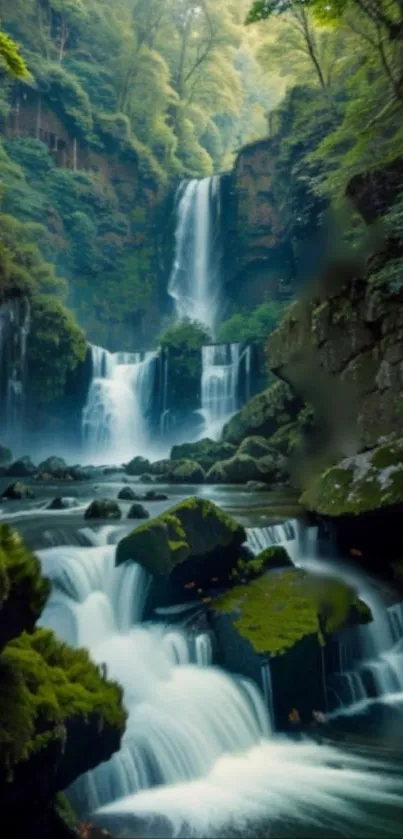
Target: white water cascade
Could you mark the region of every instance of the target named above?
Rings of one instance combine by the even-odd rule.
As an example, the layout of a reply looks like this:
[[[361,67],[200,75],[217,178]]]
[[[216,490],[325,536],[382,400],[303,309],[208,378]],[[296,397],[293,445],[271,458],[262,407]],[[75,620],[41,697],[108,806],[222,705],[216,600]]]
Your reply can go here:
[[[403,706],[403,603],[386,607],[374,582],[355,565],[335,559],[329,560],[318,555],[317,527],[304,528],[298,521],[289,522],[264,528],[252,528],[248,530],[248,545],[255,554],[273,545],[281,545],[285,547],[294,565],[305,569],[309,572],[340,579],[357,591],[358,595],[371,609],[373,620],[368,624],[343,632],[339,647],[339,671],[331,676],[329,687],[329,698],[332,709],[329,718],[344,715],[349,716],[368,711],[371,707],[381,703]]]
[[[200,180],[185,181],[180,186],[177,195],[177,211],[176,246],[174,264],[168,287],[168,292],[175,302],[176,312],[179,319],[186,317],[201,322],[214,334],[220,307],[220,261],[219,238],[220,196],[220,179],[218,175]]]
[[[137,455],[144,455],[150,447],[149,412],[151,407],[157,352],[111,354],[105,349],[91,345],[93,375],[82,419],[82,439],[85,457],[95,465],[107,463],[118,464],[130,459]]]
[[[205,423],[202,436],[218,440],[224,425],[239,408],[238,388],[239,384],[241,353],[241,346],[238,342],[231,344],[223,344],[207,345],[202,348],[202,415]]]
[[[114,546],[105,544],[110,537],[110,527],[94,535],[94,547],[57,546],[39,552],[43,570],[52,580],[52,594],[40,623],[54,629],[59,636],[73,644],[89,648],[93,660],[106,666],[108,676],[122,683],[129,720],[119,753],[76,782],[71,791],[73,800],[86,798],[86,812],[134,820],[161,817],[170,827],[164,836],[190,835],[201,837],[220,835],[221,828],[247,829],[247,825],[282,819],[313,826],[330,824],[333,830],[340,825],[341,835],[362,835],[346,831],[346,826],[362,823],[366,804],[376,802],[389,808],[400,803],[399,791],[386,772],[374,766],[370,772],[365,759],[307,741],[296,742],[271,736],[269,716],[258,689],[249,681],[232,677],[211,665],[211,646],[208,635],[188,635],[181,629],[160,625],[143,625],[139,622],[148,583],[145,573],[134,562],[114,568]]]

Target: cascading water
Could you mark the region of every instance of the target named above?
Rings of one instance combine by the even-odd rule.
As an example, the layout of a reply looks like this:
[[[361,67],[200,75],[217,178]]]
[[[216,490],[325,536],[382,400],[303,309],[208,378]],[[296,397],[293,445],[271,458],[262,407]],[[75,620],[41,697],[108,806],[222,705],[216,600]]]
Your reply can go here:
[[[12,447],[15,452],[21,450],[24,434],[26,374],[26,360],[27,342],[30,325],[30,308],[28,300],[22,299],[10,303],[1,307],[0,312],[0,427],[2,435],[2,442]]]
[[[175,302],[177,316],[181,319],[186,317],[204,324],[214,334],[220,307],[220,258],[219,235],[220,201],[220,176],[213,177],[181,183],[177,196],[177,212],[176,245],[174,264],[168,287],[168,292]]]
[[[224,425],[239,408],[238,393],[241,352],[241,346],[237,343],[231,344],[219,344],[204,346],[202,350],[202,413],[205,423],[202,436],[218,439]]]
[[[139,624],[148,581],[144,571],[134,563],[114,567],[114,546],[110,544],[110,527],[93,534],[94,547],[54,547],[39,552],[44,573],[52,579],[52,594],[40,623],[53,629],[70,644],[87,647],[95,661],[106,666],[108,676],[122,683],[129,720],[119,753],[76,782],[70,792],[74,803],[85,801],[86,813],[97,810],[99,818],[145,819],[160,817],[171,827],[166,835],[216,836],[222,828],[242,829],[248,825],[282,819],[316,827],[321,824],[339,828],[343,836],[347,825],[362,824],[365,804],[399,805],[400,798],[391,778],[380,771],[367,771],[366,760],[309,741],[295,742],[271,737],[269,715],[258,690],[251,682],[233,677],[212,666],[209,635],[188,635],[181,629],[160,625]],[[269,672],[265,684],[270,695]]]
[[[153,390],[157,352],[139,353],[124,353],[112,354],[99,347],[91,346],[93,375],[82,419],[82,439],[85,457],[95,463],[110,463],[117,464],[138,455],[144,455],[149,449],[151,441],[149,415],[152,405]]]
[[[331,675],[329,687],[329,700],[332,711],[329,717],[352,715],[365,711],[380,702],[403,706],[403,603],[386,607],[375,585],[359,568],[336,559],[329,561],[318,555],[317,527],[304,528],[298,521],[290,522],[263,528],[252,528],[248,530],[248,546],[256,554],[268,547],[277,544],[285,547],[294,565],[314,573],[340,579],[356,590],[358,594],[371,610],[373,620],[368,624],[345,631],[339,644],[339,671]]]

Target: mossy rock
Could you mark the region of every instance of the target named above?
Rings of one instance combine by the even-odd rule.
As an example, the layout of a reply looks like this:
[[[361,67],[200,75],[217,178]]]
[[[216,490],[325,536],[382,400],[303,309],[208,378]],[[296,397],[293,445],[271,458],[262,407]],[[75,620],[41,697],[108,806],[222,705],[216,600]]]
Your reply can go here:
[[[145,458],[138,456],[133,459],[127,464],[124,465],[125,471],[128,474],[134,476],[141,476],[150,471],[150,461]]]
[[[274,435],[280,427],[295,420],[303,404],[301,399],[295,395],[288,385],[279,381],[263,392],[252,398],[229,422],[224,428],[222,436],[223,441],[231,444],[240,445],[245,438],[253,436],[260,436],[267,439]]]
[[[135,491],[132,487],[127,486],[122,488],[119,492],[117,496],[118,500],[133,501],[140,501],[140,496]]]
[[[357,623],[365,623],[373,619],[369,610],[357,597],[356,593],[349,587],[337,580],[323,579],[294,568],[269,572],[252,581],[246,586],[237,586],[215,601],[213,607],[216,611],[236,614],[234,625],[242,637],[249,641],[256,652],[273,656],[281,655],[306,636],[316,634],[323,645],[326,634],[334,633]]]
[[[35,497],[35,495],[31,488],[27,486],[21,482],[15,482],[7,487],[2,494],[2,498],[10,500],[16,500],[31,499]]]
[[[145,520],[150,518],[150,515],[143,505],[140,503],[136,502],[131,505],[129,510],[127,518],[130,519],[134,519]]]
[[[38,471],[44,473],[48,473],[56,477],[64,477],[69,468],[63,458],[52,456],[40,463],[38,467]]]
[[[104,761],[118,748],[125,728],[126,714],[122,705],[122,689],[116,683],[105,680],[85,650],[74,650],[57,640],[51,630],[39,629],[31,635],[25,633],[7,645],[0,658],[0,669],[2,689],[0,696],[0,776],[12,777],[15,768],[20,762],[28,760],[47,747],[52,740],[60,740],[65,743],[68,739],[69,722],[77,732],[78,722],[83,730],[92,718],[97,720],[98,734],[98,748]],[[112,729],[113,748],[105,750],[101,731],[106,728]],[[93,756],[76,757],[78,762],[86,761],[89,769],[93,763]]]
[[[128,560],[139,562],[151,575],[168,575],[175,567],[191,557],[206,557],[219,549],[229,549],[236,552],[247,538],[242,526],[211,502],[198,498],[189,498],[147,523],[139,527],[118,543],[116,554],[116,565]]]
[[[399,439],[350,458],[345,458],[336,465],[331,467],[312,481],[301,497],[301,504],[310,510],[326,516],[333,517],[349,515],[355,516],[372,511],[403,505],[403,439]]]
[[[149,473],[153,476],[168,479],[173,468],[177,464],[173,462],[169,459],[164,459],[162,460],[156,461],[150,465],[149,469]]]
[[[254,436],[245,438],[238,449],[238,455],[247,455],[257,459],[273,452],[273,450],[268,441],[263,437]]]
[[[27,477],[33,475],[37,470],[30,457],[24,456],[16,461],[9,467],[7,472],[8,476],[13,477]]]
[[[170,474],[170,481],[173,483],[184,484],[189,483],[197,484],[204,483],[206,475],[202,467],[197,463],[191,460],[185,460],[177,463],[173,468]]]
[[[110,499],[96,499],[89,505],[84,514],[84,518],[88,520],[91,519],[102,519],[106,520],[108,519],[117,520],[121,518],[122,514],[119,505],[114,501]]]
[[[41,567],[38,558],[26,547],[18,533],[5,525],[0,525],[0,649],[10,640],[20,634],[24,629],[29,632],[33,631],[35,624],[39,617],[49,595],[50,585],[41,575]]]
[[[206,477],[206,482],[211,483],[221,483],[230,484],[247,483],[251,481],[263,481],[268,484],[279,481],[285,477],[285,463],[281,455],[269,454],[262,458],[254,458],[245,454],[238,454],[229,460],[218,463],[209,470]]]
[[[212,441],[209,437],[193,443],[187,443],[174,446],[171,452],[171,459],[175,461],[180,460],[190,460],[195,461],[200,464],[205,471],[208,471],[217,461],[229,459],[236,454],[236,447],[229,443]]]

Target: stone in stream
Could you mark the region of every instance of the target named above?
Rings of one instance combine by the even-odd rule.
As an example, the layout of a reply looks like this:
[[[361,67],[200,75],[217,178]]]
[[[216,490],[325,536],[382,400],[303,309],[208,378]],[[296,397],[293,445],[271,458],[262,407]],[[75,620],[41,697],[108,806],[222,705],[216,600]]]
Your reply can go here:
[[[154,480],[152,476],[150,474],[146,473],[146,474],[141,475],[139,479],[139,482],[143,484],[150,484],[154,482]]]
[[[205,479],[205,471],[197,462],[189,460],[177,461],[177,465],[174,465],[169,477],[170,481],[173,483],[182,484],[191,483],[195,484],[204,483]]]
[[[75,498],[69,498],[55,497],[49,504],[46,509],[51,510],[59,510],[70,509],[76,507],[79,503]]]
[[[155,490],[150,490],[145,493],[144,500],[149,501],[163,501],[168,500],[168,496]]]
[[[120,490],[117,496],[119,500],[134,501],[138,501],[142,499],[130,486],[126,486]]]
[[[108,499],[96,499],[89,505],[84,514],[84,519],[120,519],[122,515],[119,505],[114,500]]]
[[[16,461],[9,467],[7,472],[8,476],[13,477],[27,477],[33,475],[36,471],[36,467],[33,463],[30,457],[24,456]]]
[[[150,468],[150,461],[147,459],[139,456],[132,459],[129,463],[124,465],[124,467],[126,474],[134,476],[141,476],[148,472]]]
[[[12,500],[19,500],[31,498],[34,498],[35,496],[34,492],[27,486],[21,482],[17,482],[12,484],[3,492],[1,497],[5,499]]]
[[[150,515],[143,505],[137,502],[131,505],[127,518],[132,519],[146,519],[150,518]]]

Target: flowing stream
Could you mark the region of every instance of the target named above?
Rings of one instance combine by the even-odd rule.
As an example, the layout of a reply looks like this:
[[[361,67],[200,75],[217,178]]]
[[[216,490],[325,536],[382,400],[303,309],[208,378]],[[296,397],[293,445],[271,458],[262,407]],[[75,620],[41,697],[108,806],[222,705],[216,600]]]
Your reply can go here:
[[[87,647],[95,661],[106,666],[109,676],[123,684],[125,704],[129,714],[127,728],[119,753],[74,784],[70,792],[73,802],[85,800],[88,813],[96,813],[99,819],[115,819],[132,827],[148,824],[148,836],[220,836],[234,828],[239,836],[247,836],[252,825],[267,824],[262,836],[272,836],[270,825],[279,820],[296,824],[293,836],[308,835],[298,830],[313,829],[315,836],[361,836],[360,825],[365,824],[367,808],[377,808],[370,821],[376,835],[389,835],[382,817],[378,822],[378,808],[386,808],[390,814],[400,803],[398,783],[380,766],[368,767],[368,759],[308,740],[298,742],[274,735],[270,712],[270,663],[264,662],[266,704],[256,685],[245,679],[233,677],[214,666],[210,634],[189,632],[175,626],[142,623],[141,614],[149,580],[143,570],[134,562],[114,568],[113,526],[94,532],[87,528],[86,535],[94,544],[88,547],[66,545],[39,551],[43,569],[52,581],[52,595],[40,621],[70,643]],[[249,544],[268,537],[261,531],[249,531]],[[163,833],[154,834],[150,826],[156,818],[163,821]]]

